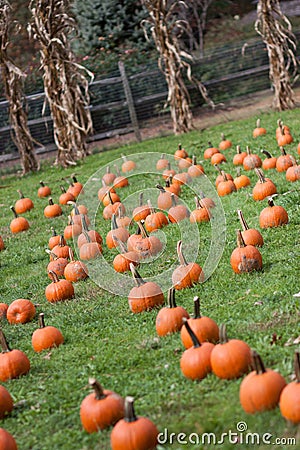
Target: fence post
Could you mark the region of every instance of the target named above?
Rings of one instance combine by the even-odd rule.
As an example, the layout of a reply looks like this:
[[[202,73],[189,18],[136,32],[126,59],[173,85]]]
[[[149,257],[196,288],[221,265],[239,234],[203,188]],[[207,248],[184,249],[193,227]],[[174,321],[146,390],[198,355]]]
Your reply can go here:
[[[139,142],[142,140],[140,131],[139,127],[133,99],[130,87],[127,76],[126,75],[124,63],[121,61],[118,62],[119,69],[121,76],[122,81],[126,99],[128,106],[131,122],[136,138]]]

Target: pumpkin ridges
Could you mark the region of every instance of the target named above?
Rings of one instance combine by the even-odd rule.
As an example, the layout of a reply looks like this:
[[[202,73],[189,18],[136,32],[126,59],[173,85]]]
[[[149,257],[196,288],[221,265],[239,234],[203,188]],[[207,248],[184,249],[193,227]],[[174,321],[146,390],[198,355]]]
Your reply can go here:
[[[233,251],[230,258],[230,263],[232,268],[234,272],[238,274],[247,272],[251,272],[255,270],[262,270],[262,257],[259,251],[255,246],[251,245],[246,245],[243,239],[241,231],[237,229],[237,247]]]
[[[14,406],[13,404],[13,400],[9,392],[5,387],[0,385],[0,420],[1,420],[12,411]],[[0,443],[0,449],[1,447],[1,441]]]
[[[288,214],[286,210],[282,206],[274,204],[272,197],[268,197],[268,206],[263,209],[260,213],[259,218],[259,223],[261,228],[269,228],[276,227],[287,224],[289,220]]]
[[[40,352],[44,350],[54,348],[52,347],[57,347],[64,342],[64,338],[61,332],[56,327],[50,326],[45,326],[44,317],[44,313],[39,313],[39,328],[33,332],[31,342],[32,342],[32,346],[35,352]]]
[[[182,318],[184,317],[188,319],[189,315],[187,311],[182,307],[176,305],[174,288],[170,288],[168,291],[168,306],[161,309],[158,313],[156,319],[156,331],[159,336],[163,336],[180,331],[183,324]]]
[[[189,263],[188,264],[182,252],[182,242],[180,239],[177,243],[177,253],[180,264],[180,266],[175,269],[172,274],[172,282],[175,289],[180,290],[185,288],[190,287],[197,283],[204,281],[204,274],[202,268],[198,264],[193,262]]]
[[[132,288],[128,295],[128,299],[130,310],[134,313],[139,313],[145,311],[150,310],[163,304],[164,302],[164,295],[160,287],[156,283],[152,282],[148,282],[144,281],[132,263],[130,263],[130,269],[132,273],[136,286]]]
[[[0,328],[0,345],[2,348],[2,353],[0,353],[0,381],[4,382],[10,379],[14,379],[26,374],[30,369],[30,362],[27,356],[21,351],[17,349],[11,350],[8,345],[6,338],[2,330]]]
[[[28,230],[30,226],[28,221],[26,218],[19,216],[18,215],[16,212],[14,207],[12,205],[10,208],[14,215],[14,219],[10,222],[10,229],[13,234],[16,234],[20,232]]]
[[[51,303],[55,303],[58,301],[68,300],[73,298],[75,294],[74,288],[71,282],[62,278],[60,281],[54,271],[49,271],[52,281],[46,288],[45,293],[46,299]]]
[[[241,232],[243,240],[246,245],[251,245],[255,246],[262,247],[264,243],[263,237],[259,231],[257,229],[251,228],[250,229],[248,225],[241,210],[237,210],[237,212],[242,228],[243,231]]]
[[[36,313],[36,309],[33,303],[26,299],[17,299],[12,302],[9,306],[7,310],[7,319],[10,324],[25,323],[31,321],[34,317]]]
[[[0,428],[0,446],[2,450],[17,450],[17,445],[15,440],[13,436],[6,430],[2,428]]]
[[[300,423],[300,354],[297,350],[294,355],[294,369],[296,380],[286,385],[281,392],[279,404],[281,415],[287,420],[295,424]]]

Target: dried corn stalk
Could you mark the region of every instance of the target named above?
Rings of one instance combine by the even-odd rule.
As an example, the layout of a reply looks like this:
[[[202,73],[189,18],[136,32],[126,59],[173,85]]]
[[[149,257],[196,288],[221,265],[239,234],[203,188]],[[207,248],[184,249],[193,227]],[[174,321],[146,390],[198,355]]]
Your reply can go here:
[[[23,93],[23,82],[25,75],[13,62],[7,54],[7,49],[10,43],[9,38],[9,28],[12,23],[10,12],[10,6],[8,2],[0,0],[0,64],[5,91],[5,95],[9,105],[9,118],[12,131],[12,139],[18,150],[22,166],[23,174],[33,171],[37,171],[39,167],[34,150],[33,140],[28,126],[27,115],[24,105],[26,100]]]
[[[76,24],[73,18],[68,15],[69,1],[65,0],[32,0],[29,7],[32,13],[32,20],[29,28],[30,34],[40,43],[41,66],[43,73],[44,86],[46,98],[49,104],[54,128],[54,139],[58,149],[56,163],[64,167],[75,165],[77,160],[83,159],[88,153],[86,142],[86,138],[92,129],[92,120],[88,106],[89,104],[88,82],[86,78],[87,73],[92,76],[83,66],[77,64],[70,45],[71,34],[76,31]]]
[[[142,0],[149,13],[149,18],[141,23],[148,39],[147,29],[149,28],[159,54],[158,64],[160,69],[164,73],[168,87],[168,97],[165,106],[170,106],[174,132],[176,134],[190,131],[192,128],[192,113],[190,107],[190,97],[185,82],[184,73],[192,84],[196,85],[206,102],[213,106],[212,102],[209,98],[205,86],[198,80],[192,76],[191,67],[187,60],[192,61],[192,56],[180,48],[179,36],[186,26],[185,22],[177,18],[178,10],[182,7],[186,7],[185,2],[178,0]]]
[[[257,32],[262,38],[267,48],[270,66],[269,71],[269,75],[274,91],[273,107],[278,111],[295,108],[294,93],[292,89],[291,76],[295,76],[297,69],[297,60],[295,56],[296,50],[296,39],[292,31],[291,24],[286,16],[281,11],[279,0],[259,0],[257,7],[257,20],[255,24],[255,28]]]

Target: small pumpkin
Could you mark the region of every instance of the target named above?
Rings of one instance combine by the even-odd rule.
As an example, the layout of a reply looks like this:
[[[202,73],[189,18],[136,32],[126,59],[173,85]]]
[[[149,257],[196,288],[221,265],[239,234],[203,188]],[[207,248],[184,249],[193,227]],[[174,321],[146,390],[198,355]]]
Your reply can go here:
[[[10,222],[10,229],[13,234],[15,234],[28,230],[30,226],[28,221],[26,218],[19,216],[16,212],[14,207],[12,205],[10,208],[14,215],[14,219]]]
[[[132,171],[136,168],[136,164],[135,161],[131,160],[130,160],[124,155],[122,155],[122,158],[123,162],[121,168],[121,169],[123,173],[127,173]]]
[[[13,400],[9,392],[4,386],[0,385],[0,420],[4,419],[13,409]],[[1,445],[0,443],[0,447],[1,449]]]
[[[34,317],[36,313],[36,309],[34,305],[30,300],[24,299],[17,299],[12,302],[9,306],[7,310],[7,319],[10,324],[14,324],[21,323],[23,324],[31,321]]]
[[[1,235],[0,236],[0,251],[3,251],[5,248],[5,244],[3,239]]]
[[[177,223],[190,217],[190,213],[186,206],[183,204],[178,203],[178,197],[176,197],[172,192],[171,196],[172,202],[172,206],[169,210],[168,213],[168,217],[169,221],[173,223]]]
[[[163,179],[167,180],[170,176],[173,177],[176,173],[176,171],[175,170],[171,168],[171,165],[169,161],[167,168],[163,171],[162,175]]]
[[[174,159],[177,161],[181,159],[187,158],[188,156],[188,155],[187,151],[183,148],[181,142],[180,144],[179,142],[178,147],[174,154]]]
[[[192,164],[192,159],[189,157],[185,157],[187,158],[180,158],[177,162],[179,171],[180,170],[184,170],[190,168]]]
[[[279,205],[275,205],[272,197],[268,197],[268,206],[263,209],[260,213],[259,218],[259,223],[261,228],[271,228],[281,226],[287,224],[289,220],[288,214],[284,207]]]
[[[102,199],[102,203],[104,207],[110,204],[113,204],[117,202],[120,202],[120,196],[115,192],[110,191],[112,190],[108,190],[106,194],[107,195],[104,195]]]
[[[247,157],[246,155],[243,161],[243,166],[244,170],[248,171],[249,170],[253,170],[254,168],[261,167],[262,165],[262,161],[259,155],[252,153],[252,152],[249,146],[246,147],[247,153]]]
[[[29,198],[24,196],[21,190],[16,191],[19,193],[20,199],[15,202],[15,206],[14,207],[17,214],[23,214],[29,211],[34,208],[34,204],[32,200]]]
[[[52,250],[55,246],[59,244],[62,236],[57,234],[54,228],[52,226],[51,228],[52,235],[49,239],[48,244],[49,249]],[[63,238],[63,243],[66,244],[64,237]]]
[[[54,254],[59,258],[63,258],[68,259],[69,257],[69,250],[70,246],[66,244],[66,241],[63,235],[61,235],[60,238],[59,243],[55,246],[52,248],[50,256],[50,260],[52,260],[52,256],[51,255]]]
[[[64,186],[61,185],[60,188],[62,193],[61,194],[59,198],[59,204],[62,205],[67,205],[69,201],[73,202],[75,201],[75,197],[74,196],[71,192],[67,192]]]
[[[181,173],[176,173],[172,178],[172,183],[174,184],[178,184],[181,186],[188,184],[190,184],[192,179],[188,172],[179,172]]]
[[[2,428],[0,428],[0,450],[17,450],[17,445],[15,440],[13,436],[6,430]]]
[[[277,189],[275,183],[270,179],[265,177],[261,169],[260,168],[256,168],[254,169],[257,175],[259,180],[258,181],[253,188],[252,192],[252,196],[255,201],[260,201],[265,199],[266,197],[271,196],[277,193]]]
[[[78,181],[74,173],[71,175],[72,181],[67,181],[69,182],[69,186],[67,191],[70,193],[77,199],[80,193],[83,194],[83,184]]]
[[[293,162],[293,165],[287,169],[286,174],[286,180],[291,182],[295,182],[299,180],[300,180],[300,165],[298,164],[297,163],[294,157],[291,157]]]
[[[242,189],[246,187],[251,185],[251,181],[249,177],[247,175],[243,174],[242,175],[239,167],[238,167],[236,176],[233,180],[237,190]]]
[[[74,223],[72,216],[68,216],[68,224],[64,229],[64,237],[66,241],[69,240],[73,239],[81,234],[82,230],[82,226],[78,223]]]
[[[254,138],[256,138],[260,136],[264,135],[268,132],[267,131],[264,127],[261,127],[260,119],[257,119],[256,126],[254,129],[252,134]]]
[[[156,165],[156,169],[160,171],[167,169],[169,165],[169,160],[167,159],[165,154],[162,154],[160,159],[157,161]]]
[[[40,313],[38,318],[39,328],[34,331],[32,335],[32,347],[35,352],[41,352],[44,350],[52,349],[53,347],[57,347],[64,343],[64,338],[60,330],[53,326],[46,326],[44,319],[44,313]]]
[[[81,260],[92,260],[101,256],[102,252],[102,245],[97,241],[93,241],[89,234],[83,228],[84,237],[85,235],[85,241],[87,242],[82,243],[82,244],[79,249],[79,256]]]
[[[262,269],[262,257],[260,252],[255,246],[251,245],[246,245],[243,239],[241,231],[237,229],[237,247],[233,251],[230,258],[230,263],[232,268],[234,272],[238,274],[251,272],[255,270],[258,271]]]
[[[46,253],[48,253],[51,259],[47,266],[47,272],[49,277],[51,278],[52,277],[48,274],[52,271],[56,273],[59,278],[63,278],[64,276],[64,270],[66,266],[68,263],[68,259],[64,257],[59,257],[49,249],[45,249]]]
[[[220,168],[218,164],[214,164],[215,169],[219,172],[219,174],[216,178],[215,183],[216,189],[219,183],[224,181],[224,172],[227,179],[233,181],[233,178],[231,174],[229,173],[227,173]]]
[[[247,152],[241,152],[241,150],[240,145],[237,145],[236,148],[236,153],[233,158],[233,164],[237,166],[241,166],[243,165],[243,161],[246,156],[247,156]]]
[[[131,289],[128,295],[128,301],[130,309],[133,313],[139,313],[153,309],[153,308],[161,306],[164,302],[164,295],[160,287],[156,283],[149,281],[148,282],[144,281],[132,263],[130,263],[130,269],[132,273],[136,286]]]
[[[109,190],[107,196],[108,194],[109,201],[110,203],[105,206],[102,213],[104,219],[107,220],[111,220],[113,215],[116,215],[119,209],[121,208],[123,213],[125,213],[125,208],[122,202],[118,201],[116,201],[114,202],[111,194]]]
[[[58,204],[54,203],[52,198],[50,197],[48,201],[48,205],[44,208],[44,216],[51,219],[62,215],[63,213],[61,206]]]
[[[165,186],[164,188],[167,192],[175,194],[177,196],[179,196],[181,192],[181,185],[178,183],[173,183],[173,176],[171,175],[166,179],[165,180]]]
[[[159,238],[153,234],[148,235],[147,231],[146,231],[144,226],[141,222],[137,222],[141,232],[138,238],[136,238],[134,243],[132,246],[132,241],[127,240],[128,250],[132,250],[136,251],[139,255],[140,259],[143,259],[155,256],[162,250],[163,245]]]
[[[117,226],[120,227],[128,228],[131,224],[132,221],[130,217],[125,215],[123,211],[121,206],[120,205],[117,211],[117,214],[116,218]]]
[[[49,186],[45,185],[46,184],[42,181],[40,181],[40,187],[38,189],[37,194],[39,198],[43,198],[47,197],[51,195],[51,190]]]
[[[199,193],[199,197],[203,206],[204,207],[208,209],[208,210],[212,209],[216,206],[214,200],[212,198],[208,197],[203,193],[205,192],[200,191]]]
[[[115,239],[116,237],[123,242],[127,241],[129,237],[129,233],[127,228],[122,227],[118,227],[117,223],[116,222],[116,218],[115,214],[112,215],[111,224],[111,230],[107,233],[106,238],[106,244],[109,249],[116,248],[117,244]]]
[[[169,223],[167,216],[161,211],[155,211],[150,202],[151,201],[148,201],[148,205],[150,210],[150,214],[146,217],[144,224],[146,230],[151,233],[152,232],[162,228],[168,225]]]
[[[220,341],[213,349],[211,355],[211,361],[212,371],[218,378],[230,380],[235,379],[240,377],[249,371],[251,364],[251,350],[247,343],[242,340],[236,339],[228,339],[225,324],[220,324],[220,333],[219,337]]]
[[[285,380],[282,375],[278,372],[270,369],[266,369],[260,356],[257,352],[253,351],[251,352],[254,370],[247,375],[243,380],[240,386],[239,397],[242,408],[246,413],[251,414],[274,409],[278,404],[280,399],[280,395],[286,384]]]
[[[282,121],[281,120],[278,124],[278,127],[276,131],[276,136],[277,142],[279,147],[285,146],[291,144],[293,141],[293,136],[291,135],[289,127],[283,125]]]
[[[223,181],[219,182],[217,186],[217,192],[219,196],[224,196],[232,194],[232,193],[237,191],[234,181],[231,180],[227,178],[226,173],[223,171],[221,171],[223,177]]]
[[[82,426],[87,433],[94,433],[114,425],[124,417],[124,400],[121,396],[110,390],[103,389],[100,383],[94,378],[89,378],[89,385],[94,391],[86,396],[81,403],[80,408],[80,418]]]
[[[71,282],[77,282],[83,280],[85,280],[88,276],[88,270],[86,266],[83,262],[76,260],[75,261],[73,249],[69,248],[69,260],[70,260],[67,264],[64,269],[64,275],[65,279]]]
[[[190,327],[200,343],[208,342],[217,343],[219,336],[219,328],[216,322],[212,318],[200,315],[200,304],[199,297],[195,295],[194,300],[194,316],[188,319],[188,323]],[[190,348],[193,344],[193,340],[188,332],[186,327],[181,327],[181,340],[185,348]]]
[[[120,254],[116,255],[113,261],[113,266],[116,271],[116,272],[123,273],[129,271],[130,271],[130,263],[132,263],[136,267],[139,263],[140,259],[140,255],[135,251],[134,250],[128,251],[125,245],[118,237],[113,237],[116,242],[116,248],[117,246],[120,250]]]
[[[129,396],[125,397],[125,409],[124,418],[118,421],[111,433],[110,441],[112,450],[118,450],[122,449],[131,450],[153,450],[156,448],[158,441],[158,429],[152,421],[146,417],[136,416],[134,409],[134,398]]]
[[[300,354],[297,350],[294,355],[294,368],[296,380],[286,385],[281,392],[279,404],[281,415],[287,420],[295,424],[300,424]]]
[[[198,196],[195,196],[196,209],[191,212],[190,217],[190,222],[192,223],[196,223],[209,222],[211,217],[211,213],[209,207],[208,209],[202,201]]]
[[[193,155],[192,160],[192,164],[188,169],[188,175],[193,178],[196,178],[202,176],[205,172],[204,168],[202,165],[202,164],[197,163],[197,159],[195,155]]]
[[[199,381],[205,378],[212,371],[211,360],[211,354],[214,348],[214,344],[210,342],[205,342],[201,344],[196,335],[193,331],[189,324],[189,321],[185,318],[183,318],[183,327],[189,335],[193,345],[185,350],[182,355],[180,361],[180,367],[182,372],[185,377],[190,379]]]
[[[268,170],[275,169],[276,167],[277,157],[272,156],[268,151],[264,150],[260,151],[267,156],[266,157],[262,162],[262,167],[264,170]]]
[[[218,165],[227,162],[227,159],[223,153],[219,152],[214,154],[213,154],[211,158],[211,164],[214,165]]]
[[[103,179],[102,180],[102,187],[98,190],[97,194],[99,201],[101,201],[102,202],[104,197],[107,195],[108,191],[113,192],[111,193],[116,193],[115,189],[113,187],[109,186],[105,183]]]
[[[4,382],[10,379],[14,379],[26,374],[27,374],[30,369],[30,362],[27,356],[21,350],[15,349],[11,350],[8,345],[6,338],[2,330],[0,328],[0,345],[2,349],[2,353],[0,353],[0,381]]]
[[[78,236],[77,241],[77,245],[79,249],[80,249],[83,244],[87,243],[87,241],[86,234],[87,234],[91,242],[96,242],[101,246],[103,241],[102,237],[98,231],[94,230],[89,230],[85,217],[82,213],[81,217],[82,223],[82,231],[80,235]]]
[[[113,183],[113,187],[116,189],[127,187],[129,184],[128,178],[122,175],[118,172],[117,176],[114,181]]]
[[[113,184],[114,181],[116,177],[116,174],[111,172],[110,167],[111,166],[107,166],[106,171],[107,172],[103,175],[102,180],[105,185],[109,185]]]
[[[292,167],[294,162],[291,154],[287,154],[284,148],[282,147],[280,147],[281,155],[277,158],[276,165],[276,170],[279,172],[286,172],[289,167]]]
[[[172,283],[175,289],[180,290],[185,288],[192,287],[193,285],[204,281],[204,274],[202,268],[198,264],[194,262],[188,263],[182,251],[182,242],[180,239],[177,243],[177,254],[180,264],[180,266],[175,269],[172,274]]]
[[[163,210],[167,210],[171,208],[173,204],[172,201],[172,193],[167,191],[164,187],[158,184],[158,185],[155,186],[159,189],[159,194],[157,200],[157,205],[159,209]]]
[[[145,220],[146,218],[150,213],[150,208],[148,204],[143,204],[143,192],[140,192],[139,195],[139,206],[135,207],[132,213],[132,219],[136,222],[138,222],[142,220]]]
[[[45,292],[46,299],[51,303],[55,303],[59,301],[62,301],[74,298],[75,294],[73,285],[70,281],[63,279],[59,279],[55,272],[49,271],[52,282],[46,287]]]
[[[244,242],[246,246],[249,245],[260,247],[262,247],[264,243],[263,237],[261,234],[257,229],[253,228],[249,228],[249,227],[241,210],[237,210],[238,217],[241,225],[242,226],[242,230],[241,234]]]
[[[161,308],[156,317],[156,332],[160,337],[180,331],[183,324],[183,318],[189,319],[189,315],[185,308],[176,305],[174,288],[170,288],[168,291],[168,306]]]
[[[225,133],[221,133],[221,140],[219,144],[219,150],[223,151],[228,149],[232,147],[232,143],[228,138],[227,140],[224,134]]]
[[[219,153],[219,149],[213,146],[214,145],[210,142],[208,142],[208,146],[205,150],[203,154],[204,159],[211,159],[212,155],[216,153]]]

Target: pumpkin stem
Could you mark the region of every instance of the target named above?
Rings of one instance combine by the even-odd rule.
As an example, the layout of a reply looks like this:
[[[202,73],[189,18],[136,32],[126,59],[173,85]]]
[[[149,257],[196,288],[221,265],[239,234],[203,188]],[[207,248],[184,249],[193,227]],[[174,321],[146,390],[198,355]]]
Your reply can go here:
[[[260,128],[260,119],[257,119],[256,126],[258,128]]]
[[[21,200],[22,198],[23,200],[24,196],[21,190],[17,190],[17,191]]]
[[[64,239],[64,235],[60,235],[59,244],[57,244],[61,247],[64,247],[65,246]]]
[[[270,207],[274,207],[275,205],[272,197],[268,197],[268,204]]]
[[[125,396],[124,415],[124,420],[127,422],[134,422],[137,420],[137,416],[135,415],[134,406],[134,398],[131,396],[127,396],[126,398]]]
[[[248,155],[249,155],[253,154],[251,152],[251,150],[249,146],[246,146],[246,151]]]
[[[221,344],[224,344],[228,342],[228,338],[227,333],[226,326],[225,324],[221,324],[219,330],[219,339]]]
[[[121,156],[124,162],[127,162],[128,161],[127,157],[123,154]]]
[[[101,385],[95,378],[90,377],[89,379],[89,383],[90,387],[94,390],[96,399],[99,400],[103,399],[107,397],[104,393],[103,387]]]
[[[177,253],[180,264],[180,265],[185,266],[189,265],[188,264],[182,252],[182,242],[180,239],[177,243]]]
[[[257,373],[258,374],[262,374],[266,372],[266,370],[262,360],[260,356],[256,351],[252,351],[252,357],[255,370]]]
[[[175,207],[177,205],[175,195],[174,193],[171,193],[172,207]]]
[[[222,170],[221,172],[221,169],[218,164],[214,164],[214,166],[219,173],[221,174]]]
[[[158,184],[157,183],[156,188],[158,188],[161,193],[165,193],[166,191],[164,187]]]
[[[223,178],[224,181],[228,181],[228,179],[225,172],[222,170],[221,169],[221,174]]]
[[[54,228],[55,227],[51,227],[52,236],[57,236],[57,234]]]
[[[249,229],[249,227],[245,219],[241,210],[237,210],[238,217],[242,227],[243,231],[245,231]]]
[[[254,168],[255,172],[257,175],[259,179],[260,184],[261,183],[265,183],[266,181],[265,177],[262,170],[259,168]]]
[[[60,258],[52,251],[48,249],[45,249],[45,252],[51,256],[53,260],[56,260]]]
[[[116,230],[118,227],[116,220],[116,215],[114,214],[112,214],[111,223],[111,230]]]
[[[39,184],[43,187],[45,187],[45,183],[42,181],[40,181]]]
[[[182,148],[182,144],[180,142],[178,145],[178,150],[181,150]]]
[[[83,214],[81,214],[82,229],[87,232],[89,231],[87,224],[85,215]]]
[[[148,206],[150,210],[150,214],[155,214],[155,210],[152,204],[151,203],[150,199],[148,199],[147,202]]]
[[[192,163],[193,165],[197,165],[197,162],[196,155],[193,155],[192,158]]]
[[[54,203],[52,198],[50,197],[48,201],[49,205],[53,205]]]
[[[261,150],[261,152],[265,154],[267,157],[268,158],[272,158],[272,155],[266,150]]]
[[[74,183],[77,183],[78,181],[75,175],[76,174],[72,174],[71,176]]]
[[[236,230],[237,238],[237,246],[240,248],[246,247],[245,241],[244,241],[241,230]]]
[[[4,334],[2,330],[0,328],[0,345],[2,349],[2,353],[10,352],[11,351],[9,347],[8,343]]]
[[[221,133],[221,139],[222,141],[225,140],[225,136],[224,133]]]
[[[240,177],[241,175],[241,168],[239,167],[237,167],[236,171],[237,177]]]
[[[237,145],[236,148],[236,152],[237,154],[241,154],[241,150],[240,145]]]
[[[69,256],[70,262],[74,262],[75,261],[74,257],[74,253],[71,247],[69,247]]]
[[[40,313],[38,317],[38,320],[39,328],[45,328],[44,313]]]
[[[281,146],[280,149],[282,155],[285,156],[287,155],[286,151],[285,151],[284,147]]]
[[[120,249],[121,253],[123,254],[127,252],[126,246],[125,245],[118,237],[113,235],[112,237],[113,239],[117,244]]]
[[[170,187],[172,183],[172,180],[173,176],[171,173],[165,181],[165,185],[166,187]]]
[[[130,263],[130,269],[137,287],[139,287],[146,283],[142,278],[136,269],[133,263]]]
[[[144,226],[141,221],[138,221],[137,223],[141,233],[139,234],[141,234],[143,239],[145,239],[145,238],[149,237],[147,232]]]
[[[140,207],[143,206],[143,192],[140,192],[139,195],[139,205]]]
[[[175,308],[177,307],[175,299],[175,290],[172,286],[168,291],[168,297],[167,295],[168,303],[170,308]]]
[[[294,368],[297,382],[300,383],[300,352],[298,351],[296,351],[294,357]]]
[[[201,318],[200,309],[200,301],[198,296],[195,296],[194,299],[194,319],[196,319]]]
[[[50,270],[49,272],[48,270],[48,274],[49,274],[51,279],[53,283],[59,282],[59,280],[58,276],[54,271]]]
[[[17,214],[15,209],[14,206],[10,206],[10,208],[13,213],[15,218],[18,218],[18,214]]]
[[[186,317],[184,317],[182,318],[183,324],[186,328],[187,332],[188,332],[191,339],[193,343],[193,347],[196,348],[202,347],[201,346],[201,344],[197,337],[191,328]]]
[[[195,199],[196,209],[200,209],[204,207],[203,206],[202,207],[201,202],[198,196],[195,196],[194,199]]]

